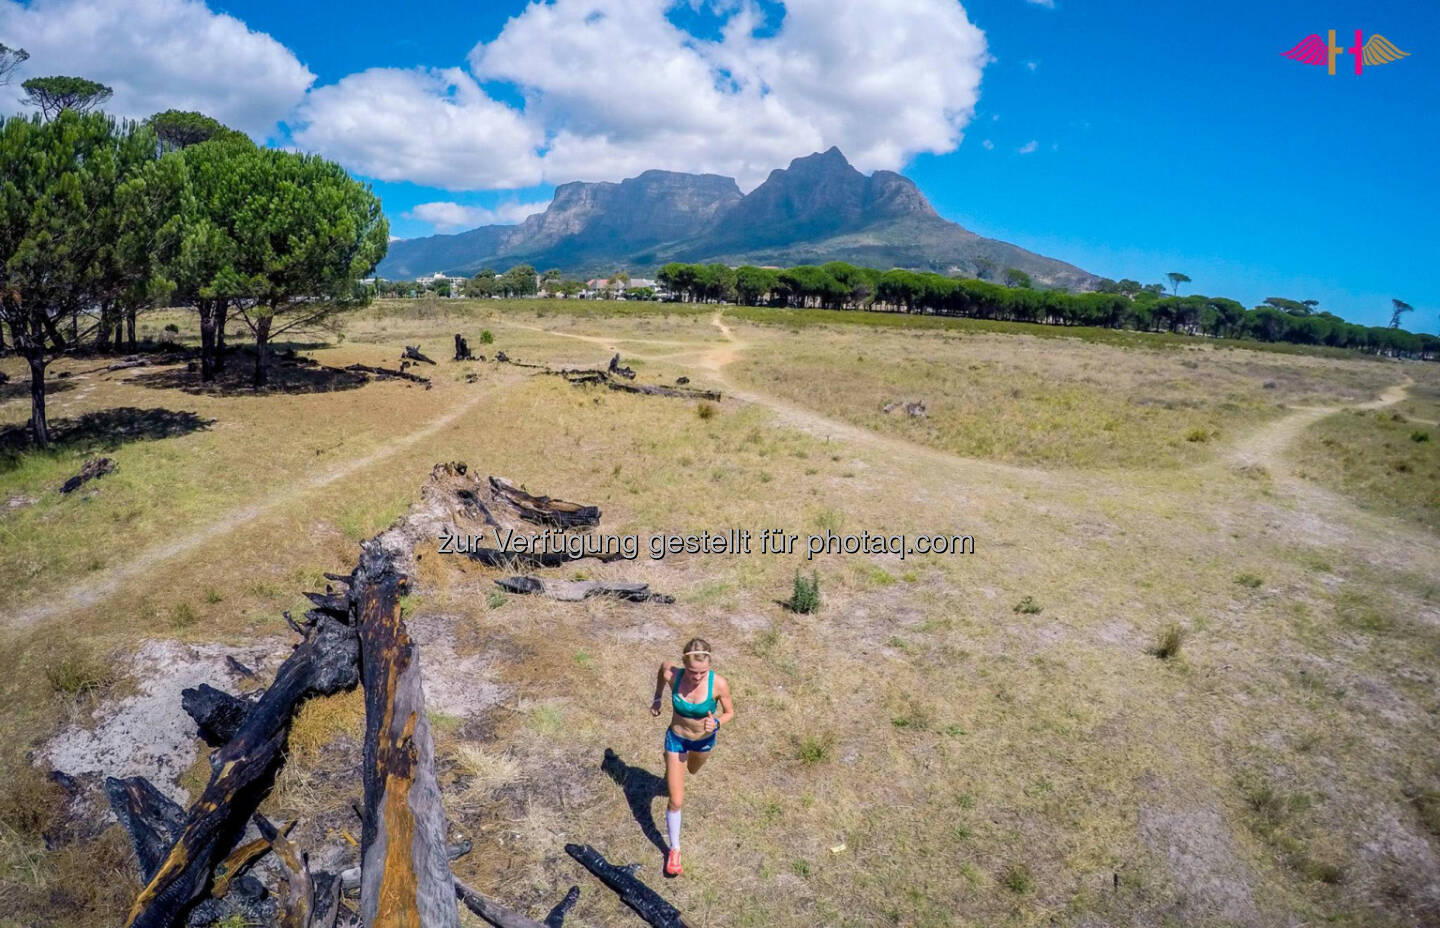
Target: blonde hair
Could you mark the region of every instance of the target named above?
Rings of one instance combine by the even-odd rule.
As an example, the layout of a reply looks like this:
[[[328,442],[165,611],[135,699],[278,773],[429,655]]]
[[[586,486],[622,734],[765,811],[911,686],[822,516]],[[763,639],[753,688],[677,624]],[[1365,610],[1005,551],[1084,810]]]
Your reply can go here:
[[[691,652],[700,651],[705,652],[707,657],[710,656],[711,648],[710,644],[706,640],[696,637],[689,640],[684,646],[682,650],[682,658]]]

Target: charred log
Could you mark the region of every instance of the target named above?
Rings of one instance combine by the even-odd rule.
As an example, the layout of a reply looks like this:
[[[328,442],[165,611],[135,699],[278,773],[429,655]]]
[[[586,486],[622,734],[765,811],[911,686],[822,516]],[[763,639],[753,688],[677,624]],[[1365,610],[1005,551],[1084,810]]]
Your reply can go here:
[[[418,346],[405,346],[402,357],[409,360],[434,365],[435,361],[422,353]]]
[[[571,886],[563,900],[555,906],[547,916],[544,923],[545,928],[563,928],[563,923],[566,916],[578,900],[580,893],[579,886]]]
[[[360,364],[349,364],[344,370],[352,372],[369,374],[380,379],[399,379],[422,384],[430,385],[430,379],[399,370],[394,370]]]
[[[621,900],[646,922],[656,928],[690,928],[677,910],[633,874],[639,865],[617,867],[610,863],[590,845],[577,845],[572,843],[565,846],[567,853],[618,894]]]
[[[121,779],[106,777],[104,787],[111,807],[118,821],[130,836],[143,879],[150,880],[163,862],[170,848],[181,832],[185,823],[185,810],[158,790],[144,776]]]
[[[107,457],[87,459],[78,473],[66,480],[59,490],[63,494],[68,494],[73,492],[89,481],[113,472],[116,466],[113,460]]]
[[[497,928],[546,928],[545,924],[533,920],[477,892],[458,880],[454,882],[455,895],[470,911]]]
[[[279,668],[274,681],[251,710],[234,738],[218,750],[211,779],[197,802],[189,810],[185,827],[134,903],[125,924],[134,928],[169,928],[203,892],[217,859],[228,851],[257,807],[274,774],[296,707],[312,695],[333,693],[354,685],[358,678],[359,644],[353,629],[327,618],[316,624]]]
[[[529,576],[515,576],[495,580],[496,585],[508,592],[523,595],[534,594],[565,602],[577,602],[595,596],[612,596],[632,602],[652,602],[670,604],[675,602],[674,596],[652,592],[646,583],[615,581],[572,581],[540,578]]]
[[[521,519],[533,523],[562,529],[581,528],[592,528],[598,526],[601,515],[599,508],[592,505],[584,505],[544,496],[536,496],[500,477],[490,476],[489,482],[494,498],[509,505]]]
[[[607,368],[607,373],[633,380],[636,375],[634,370],[628,367],[621,366],[619,353],[616,353],[611,359]]]
[[[460,361],[477,360],[472,353],[467,341],[461,334],[457,333],[454,337],[455,341],[455,351],[453,360]]]
[[[363,778],[364,804],[360,914],[362,925],[419,925],[449,928],[459,925],[455,891],[445,844],[446,821],[434,768],[433,745],[424,706],[419,650],[400,615],[399,596],[402,584],[380,536],[364,545],[350,594],[360,638],[366,711]]]
[[[226,693],[207,684],[194,688],[187,688],[182,691],[182,708],[197,723],[200,737],[212,748],[220,747],[233,739],[240,729],[253,706],[252,702]]]

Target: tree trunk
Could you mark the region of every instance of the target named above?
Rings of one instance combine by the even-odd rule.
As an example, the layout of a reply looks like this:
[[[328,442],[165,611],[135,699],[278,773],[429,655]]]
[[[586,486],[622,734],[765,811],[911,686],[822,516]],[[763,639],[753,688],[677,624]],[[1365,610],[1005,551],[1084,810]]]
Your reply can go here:
[[[36,445],[42,448],[49,448],[49,435],[46,421],[45,400],[45,384],[44,384],[46,361],[43,354],[31,354],[28,359],[31,378],[31,397],[32,401],[31,432]]]
[[[216,318],[217,306],[214,300],[200,299],[198,303],[198,309],[201,334],[201,372],[202,380],[208,382],[214,380],[216,372]]]
[[[128,351],[133,352],[137,351],[136,328],[136,319],[138,308],[132,304],[125,310],[125,319],[127,330],[127,341]]]
[[[254,378],[254,386],[258,388],[266,385],[268,377],[268,347],[269,335],[273,317],[267,315],[258,319],[255,327],[256,345],[256,354]]]
[[[225,370],[225,352],[226,348],[225,331],[229,313],[229,306],[226,300],[220,299],[215,302],[215,341],[213,363],[214,372],[217,376]]]
[[[434,769],[433,747],[424,702],[419,651],[401,617],[399,603],[400,580],[378,539],[364,546],[351,590],[361,642],[361,666],[366,708],[363,779],[364,797],[360,915],[363,927],[459,928],[456,892],[445,844],[446,822]]]
[[[106,301],[102,304],[99,322],[97,326],[95,346],[98,353],[107,353],[110,349],[110,340],[113,323],[114,301]]]

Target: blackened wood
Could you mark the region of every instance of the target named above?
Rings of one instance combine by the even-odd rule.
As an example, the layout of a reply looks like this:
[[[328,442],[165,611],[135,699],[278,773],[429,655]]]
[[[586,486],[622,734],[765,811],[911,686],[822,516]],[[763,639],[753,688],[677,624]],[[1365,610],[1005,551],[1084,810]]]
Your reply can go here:
[[[327,591],[327,593],[307,592],[304,595],[317,606],[319,611],[329,614],[336,618],[343,619],[348,619],[349,604],[347,598]]]
[[[243,677],[248,678],[254,678],[255,672],[251,669],[231,656],[227,656],[226,660],[227,666]]]
[[[370,374],[382,379],[389,378],[401,379],[413,382],[429,385],[430,379],[403,371],[358,364],[347,365],[346,371]]]
[[[227,743],[236,735],[253,705],[250,701],[232,695],[206,684],[202,684],[198,687],[183,689],[181,695],[182,708],[197,724],[201,738],[212,748],[219,747]]]
[[[418,344],[417,346],[404,346],[403,358],[419,362],[427,363],[433,365],[437,362],[420,352]]]
[[[467,341],[460,333],[454,335],[455,347],[454,360],[458,361],[475,360]]]
[[[271,849],[271,840],[261,837],[238,847],[216,866],[210,896],[216,899],[222,898],[229,892],[231,885],[240,879],[251,865]],[[293,820],[281,826],[279,830],[282,835],[287,835],[298,820]]]
[[[360,914],[362,926],[458,927],[458,909],[445,841],[446,821],[434,768],[433,746],[424,705],[419,647],[411,638],[400,613],[399,598],[403,583],[379,537],[364,544],[350,595],[360,639],[366,711],[363,778],[364,804]]]
[[[477,892],[456,879],[454,886],[456,896],[472,912],[490,924],[502,928],[547,928],[544,924],[533,920]]]
[[[143,880],[151,879],[185,825],[185,810],[163,794],[144,777],[133,777],[122,779],[107,777],[103,785],[111,807],[121,825],[128,833],[136,853]]]
[[[572,581],[557,579],[545,579],[529,576],[513,576],[493,581],[505,591],[522,595],[531,594],[542,595],[562,602],[576,602],[594,596],[608,595],[632,602],[652,602],[669,604],[675,601],[673,596],[653,592],[644,582],[606,581]]]
[[[88,459],[78,473],[66,480],[59,490],[63,494],[68,494],[73,492],[89,481],[113,472],[116,468],[113,460],[107,457]]]
[[[619,353],[616,353],[611,359],[606,370],[609,374],[623,377],[632,380],[635,378],[635,371],[629,367],[621,366]]]
[[[217,752],[213,774],[199,800],[189,809],[185,828],[152,878],[135,900],[125,924],[134,928],[170,928],[204,890],[215,862],[231,848],[258,805],[275,770],[296,708],[311,695],[330,694],[354,685],[358,678],[359,645],[353,628],[327,618],[315,625],[278,669],[274,681],[257,702],[234,738]]]
[[[263,815],[256,813],[253,819],[263,838],[269,842],[280,864],[285,883],[281,896],[280,928],[310,928],[315,908],[315,887],[308,869],[308,862],[296,845],[270,823]]]
[[[565,917],[577,902],[580,894],[579,886],[571,886],[563,900],[555,906],[547,916],[544,923],[545,928],[562,928]]]
[[[688,928],[679,911],[634,875],[635,865],[617,867],[611,864],[597,851],[589,845],[577,845],[572,843],[565,846],[567,853],[618,894],[621,900],[654,928]]]
[[[601,513],[598,507],[532,494],[501,477],[489,476],[489,483],[494,497],[510,506],[521,519],[537,524],[565,529],[594,527],[599,525]]]

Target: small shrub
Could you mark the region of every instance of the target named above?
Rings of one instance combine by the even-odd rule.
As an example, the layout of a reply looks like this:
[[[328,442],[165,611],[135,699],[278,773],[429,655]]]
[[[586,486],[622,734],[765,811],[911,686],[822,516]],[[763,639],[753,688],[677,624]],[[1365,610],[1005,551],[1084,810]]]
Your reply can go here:
[[[1032,596],[1026,595],[1013,608],[1014,612],[1022,614],[1037,614],[1041,612],[1043,607],[1039,605]]]
[[[1410,437],[1413,442],[1420,443],[1429,442],[1431,437],[1428,431],[1421,430],[1417,430],[1412,432]]]
[[[1033,878],[1029,869],[1024,863],[1011,865],[1002,873],[1000,882],[1013,892],[1017,894],[1027,894],[1033,887]]]
[[[198,616],[193,608],[187,603],[177,603],[170,609],[169,620],[172,628],[179,630],[191,627],[198,621]]]
[[[1177,623],[1172,623],[1162,629],[1149,653],[1162,660],[1166,660],[1179,656],[1185,635],[1184,631]]]
[[[479,339],[479,344],[492,344],[494,341],[493,333],[487,329],[481,332]]]
[[[708,420],[714,418],[718,411],[716,405],[707,401],[703,401],[698,404],[696,409],[698,417],[703,420]]]
[[[821,735],[808,735],[799,741],[797,748],[797,759],[806,766],[815,766],[825,761],[831,757],[834,747],[834,737],[832,733],[827,732]]]
[[[1239,574],[1235,578],[1235,582],[1240,585],[1250,589],[1257,589],[1263,584],[1263,580],[1260,576],[1247,572]]]
[[[77,696],[101,690],[113,683],[113,671],[105,660],[93,654],[76,652],[46,667],[45,672],[47,680],[56,692],[68,696]]]
[[[1344,876],[1343,868],[1335,863],[1311,860],[1307,860],[1304,868],[1307,876],[1312,880],[1332,885],[1337,885],[1343,882]]]
[[[507,597],[505,593],[499,590],[493,590],[489,593],[488,600],[488,605],[490,609],[497,609],[504,605],[507,601]]]
[[[1200,428],[1194,428],[1187,432],[1185,436],[1186,441],[1194,443],[1201,443],[1209,441],[1210,435],[1206,429]]]
[[[179,334],[179,328],[177,324],[173,323],[168,323],[163,328],[166,333]]]
[[[794,579],[794,583],[792,596],[788,604],[791,610],[797,613],[808,614],[816,612],[821,603],[818,580],[818,572],[812,572],[811,578],[807,579],[801,576],[797,570]]]
[[[222,602],[223,598],[215,588],[211,587],[206,590],[204,597],[204,601],[208,604],[213,605]]]
[[[1396,460],[1391,462],[1390,466],[1392,470],[1398,473],[1410,473],[1413,467],[1409,461],[1401,460]]]

